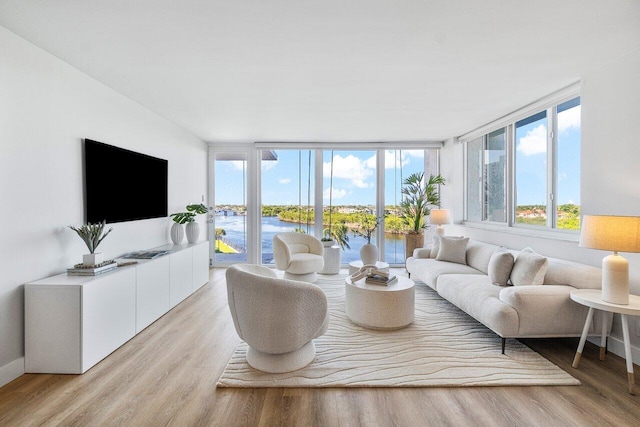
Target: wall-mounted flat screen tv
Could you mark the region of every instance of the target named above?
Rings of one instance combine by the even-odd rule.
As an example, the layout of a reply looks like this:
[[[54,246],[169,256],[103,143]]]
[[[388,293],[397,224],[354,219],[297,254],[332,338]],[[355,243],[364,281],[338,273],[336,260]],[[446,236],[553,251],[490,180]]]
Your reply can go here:
[[[85,220],[90,223],[103,222],[112,223],[162,217],[167,217],[168,169],[168,161],[85,138],[84,145]]]

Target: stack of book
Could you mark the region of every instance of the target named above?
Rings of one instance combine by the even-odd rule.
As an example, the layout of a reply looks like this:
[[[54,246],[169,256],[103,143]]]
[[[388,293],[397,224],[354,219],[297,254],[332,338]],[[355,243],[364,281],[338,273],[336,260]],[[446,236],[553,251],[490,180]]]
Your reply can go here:
[[[397,276],[390,276],[387,274],[381,273],[383,274],[376,274],[369,276],[365,279],[365,284],[370,284],[386,286],[396,282],[397,280]]]
[[[114,261],[109,262],[98,265],[100,266],[87,267],[80,264],[76,265],[72,268],[67,269],[67,275],[86,276],[93,276],[105,273],[116,269],[119,265]]]

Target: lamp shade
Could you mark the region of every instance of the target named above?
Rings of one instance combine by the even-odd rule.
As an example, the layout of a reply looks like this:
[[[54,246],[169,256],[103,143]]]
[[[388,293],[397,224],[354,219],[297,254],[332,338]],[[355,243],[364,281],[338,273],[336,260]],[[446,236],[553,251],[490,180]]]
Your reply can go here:
[[[430,212],[430,223],[436,225],[448,224],[451,223],[451,218],[449,209],[432,209]]]
[[[580,240],[579,245],[581,247],[619,252],[640,252],[640,217],[622,216],[594,215],[584,215],[582,219]]]

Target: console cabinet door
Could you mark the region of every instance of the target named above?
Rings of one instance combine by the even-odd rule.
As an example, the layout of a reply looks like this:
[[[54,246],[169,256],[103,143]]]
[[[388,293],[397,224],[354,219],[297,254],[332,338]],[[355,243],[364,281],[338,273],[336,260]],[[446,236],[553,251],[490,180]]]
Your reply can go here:
[[[170,255],[170,304],[172,308],[183,300],[192,293],[193,281],[193,267],[192,248],[188,248],[174,253]]]
[[[192,290],[195,291],[201,287],[209,281],[209,246],[207,241],[192,248],[193,252],[193,285]]]
[[[83,373],[119,347],[135,335],[136,310],[135,301],[136,275],[135,269],[127,269],[111,274],[107,274],[83,285],[82,290],[82,367]]]
[[[160,257],[160,258],[138,265],[136,269],[136,333],[141,331],[170,310],[170,257]]]

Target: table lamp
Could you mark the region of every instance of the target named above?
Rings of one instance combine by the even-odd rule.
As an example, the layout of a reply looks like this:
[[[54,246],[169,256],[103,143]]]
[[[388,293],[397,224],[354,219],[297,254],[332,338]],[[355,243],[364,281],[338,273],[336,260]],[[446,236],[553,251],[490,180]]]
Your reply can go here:
[[[582,220],[579,246],[588,248],[613,251],[612,255],[605,257],[602,262],[602,299],[606,302],[625,305],[629,304],[629,265],[627,260],[617,252],[640,252],[640,217],[596,215],[584,215]]]
[[[431,209],[430,212],[430,224],[437,225],[436,234],[439,236],[444,236],[444,229],[441,225],[451,223],[451,218],[450,213],[448,209]]]

